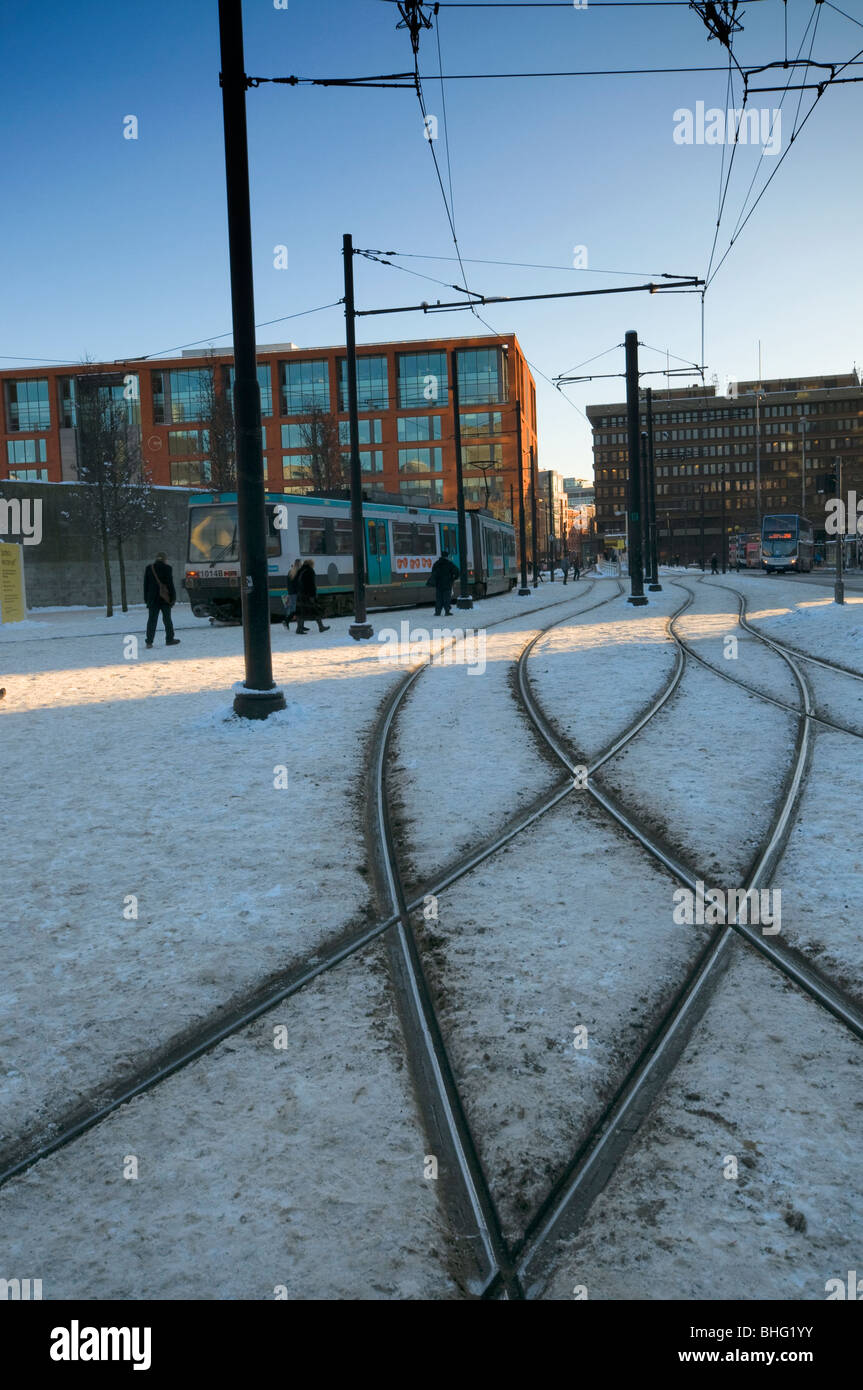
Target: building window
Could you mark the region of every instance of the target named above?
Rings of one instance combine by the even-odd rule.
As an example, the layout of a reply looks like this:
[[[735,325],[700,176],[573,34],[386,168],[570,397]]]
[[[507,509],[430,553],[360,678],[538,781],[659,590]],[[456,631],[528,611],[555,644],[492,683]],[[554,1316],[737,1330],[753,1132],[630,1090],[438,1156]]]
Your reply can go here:
[[[308,454],[295,454],[282,457],[282,472],[284,480],[295,485],[302,484],[311,485],[312,479],[312,456]]]
[[[154,424],[180,423],[199,420],[205,417],[212,394],[212,372],[208,369],[193,368],[151,372],[151,383]]]
[[[360,459],[361,471],[364,474],[383,473],[383,450],[370,451],[360,450],[359,455]],[[344,452],[342,456],[346,474],[350,467],[350,452]]]
[[[209,483],[211,476],[211,466],[209,460],[190,460],[180,461],[172,460],[170,466],[171,482],[172,486],[189,487],[199,487]]]
[[[314,360],[283,362],[279,363],[283,415],[300,415],[316,410],[330,411],[330,392],[328,358]]]
[[[257,379],[260,390],[261,408],[262,417],[271,417],[273,412],[272,399],[272,384],[269,363],[257,363]],[[227,391],[233,408],[233,394],[235,374],[235,367],[231,364],[227,370]]]
[[[73,377],[61,377],[58,383],[60,423],[61,428],[75,428],[77,421],[75,394],[75,382]]]
[[[20,469],[18,470],[10,470],[8,476],[10,481],[27,482],[48,482],[48,469]]]
[[[441,438],[441,416],[418,416],[412,417],[399,418],[397,423],[398,429],[398,441],[403,442],[418,442]]]
[[[168,447],[169,455],[176,458],[196,459],[209,451],[209,431],[181,430],[172,430],[168,436]]]
[[[484,444],[482,445],[470,445],[463,448],[462,453],[464,467],[499,467],[502,462],[502,444]]]
[[[8,464],[13,465],[25,465],[46,462],[46,441],[42,439],[27,439],[25,440],[7,441],[7,448]]]
[[[430,448],[399,449],[399,471],[415,473],[442,472],[442,451],[440,447]]]
[[[367,420],[358,420],[358,443],[363,444],[380,443],[382,439],[382,419]],[[350,447],[350,428],[349,421],[339,421],[339,438],[341,446]]]
[[[360,412],[374,410],[389,410],[389,397],[387,363],[385,356],[359,356],[357,360],[357,376],[358,408]],[[347,370],[346,357],[338,360],[340,400],[340,411],[348,411]]]
[[[448,401],[448,386],[446,352],[422,352],[397,354],[398,396],[398,407],[402,409],[419,408],[438,405],[446,405]]]
[[[460,349],[457,354],[460,400],[466,404],[478,404],[501,401],[504,397],[503,382],[500,359],[501,355],[499,348]]]
[[[502,433],[502,414],[499,412],[461,413],[461,431],[463,437],[492,435]]]
[[[40,379],[14,379],[6,382],[6,398],[7,418],[9,431],[46,430],[51,428],[48,378]]]

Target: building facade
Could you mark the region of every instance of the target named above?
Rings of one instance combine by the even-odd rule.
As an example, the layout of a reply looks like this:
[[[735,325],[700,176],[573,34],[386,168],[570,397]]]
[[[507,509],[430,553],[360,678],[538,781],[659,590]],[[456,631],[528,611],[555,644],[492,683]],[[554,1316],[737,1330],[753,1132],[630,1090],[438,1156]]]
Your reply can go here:
[[[520,404],[522,484],[528,496],[531,457],[536,458],[536,401],[534,380],[514,334],[361,345],[358,349],[359,436],[364,485],[454,508],[456,485],[451,353],[457,351],[465,497],[468,505],[485,506],[499,518],[518,521],[518,408]],[[127,414],[129,425],[137,432],[143,465],[153,484],[207,488],[217,476],[213,462],[223,444],[233,378],[231,353],[197,352],[166,359],[9,370],[0,373],[0,478],[48,482],[77,481],[83,383],[93,379]],[[266,485],[270,492],[306,492],[319,484],[310,447],[310,421],[333,438],[345,464],[349,458],[345,347],[301,348],[289,342],[257,348]]]
[[[714,386],[652,392],[657,526],[661,559],[678,552],[683,560],[697,560],[703,526],[711,552],[724,534],[755,533],[764,514],[785,511],[809,516],[818,532],[824,528],[825,497],[817,492],[819,475],[832,471],[834,460],[841,457],[843,489],[863,492],[863,386],[856,374],[732,383],[728,395],[718,394]],[[600,542],[617,543],[624,532],[628,464],[626,403],[588,406],[587,414],[593,428],[597,527]]]

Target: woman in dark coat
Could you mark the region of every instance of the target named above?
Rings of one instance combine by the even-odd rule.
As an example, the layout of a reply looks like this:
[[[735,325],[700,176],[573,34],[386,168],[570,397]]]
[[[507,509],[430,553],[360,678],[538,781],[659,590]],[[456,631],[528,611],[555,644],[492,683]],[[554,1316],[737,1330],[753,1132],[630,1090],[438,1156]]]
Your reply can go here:
[[[317,622],[319,632],[329,630],[329,626],[322,622],[321,609],[317,598],[316,577],[312,560],[306,560],[301,567],[297,578],[298,584],[298,591],[296,612],[298,621],[297,626],[297,633],[302,634],[308,631],[304,624],[305,618],[314,618]]]

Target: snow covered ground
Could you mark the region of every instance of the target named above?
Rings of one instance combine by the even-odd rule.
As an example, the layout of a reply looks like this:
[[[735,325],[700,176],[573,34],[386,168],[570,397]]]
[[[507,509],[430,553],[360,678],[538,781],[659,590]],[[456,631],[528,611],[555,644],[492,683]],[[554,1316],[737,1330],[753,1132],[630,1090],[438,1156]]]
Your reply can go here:
[[[49,612],[0,630],[0,772],[7,798],[0,1015],[0,1146],[8,1152],[202,1020],[373,919],[362,830],[366,743],[380,711],[417,652],[402,643],[400,661],[383,660],[384,642],[352,643],[346,618],[304,638],[273,628],[274,663],[289,709],[258,725],[231,717],[231,688],[242,675],[242,632],[210,627],[178,608],[181,647],[142,649],[143,610],[108,620],[97,610]],[[381,947],[373,945],[0,1191],[1,1247],[24,1277],[43,1278],[45,1297],[266,1298],[283,1285],[290,1298],[464,1298],[443,1188],[423,1176],[426,1142]],[[585,796],[575,791],[518,840],[440,895],[440,918],[420,930],[447,1044],[507,1232],[517,1236],[603,1106],[698,949],[701,929],[674,924],[671,879]],[[581,1232],[537,1294],[558,1299],[587,1282],[591,1297],[822,1297],[825,1279],[843,1275],[862,1231],[847,1181],[859,1140],[859,1044],[742,945],[682,1063]],[[401,816],[406,863],[421,877],[495,829],[560,776],[520,714],[511,689],[513,662],[528,635],[560,616],[567,620],[538,642],[529,667],[537,697],[575,747],[595,756],[667,685],[675,665],[664,623],[684,595],[670,583],[641,610],[619,599],[583,612],[617,587],[603,579],[593,587],[554,584],[453,612],[452,627],[486,628],[485,673],[438,665],[420,675],[398,720],[391,783]],[[798,721],[692,663],[667,706],[601,773],[608,785],[722,886],[737,886],[768,824],[790,758]],[[862,862],[853,827],[863,787],[862,741],[823,729],[816,731],[808,784],[776,882],[782,886],[783,936],[860,993],[863,964],[854,907]],[[816,653],[847,662],[841,626],[812,585],[744,577],[698,580],[681,577],[697,596],[680,629],[714,663],[795,703],[785,663],[738,630],[732,588],[744,589],[765,632],[796,621]],[[809,668],[817,698],[853,723],[859,683]],[[428,610],[374,616],[374,626],[411,634],[447,625]],[[715,1173],[725,1154],[739,1155],[737,1184]],[[572,1046],[577,1026],[588,1028],[588,1047]],[[724,655],[728,634],[739,637],[737,658]],[[138,1158],[138,1178],[122,1176],[129,1156]],[[272,1046],[276,1027],[286,1027],[284,1051]]]
[[[627,1299],[824,1300],[826,1281],[858,1267],[863,1235],[863,1209],[854,1177],[859,1154],[863,1049],[844,1029],[742,945],[660,1099],[631,1144],[626,1157],[575,1236],[561,1242],[552,1271],[535,1294],[541,1298],[572,1299],[575,1285],[586,1285],[589,1300]]]

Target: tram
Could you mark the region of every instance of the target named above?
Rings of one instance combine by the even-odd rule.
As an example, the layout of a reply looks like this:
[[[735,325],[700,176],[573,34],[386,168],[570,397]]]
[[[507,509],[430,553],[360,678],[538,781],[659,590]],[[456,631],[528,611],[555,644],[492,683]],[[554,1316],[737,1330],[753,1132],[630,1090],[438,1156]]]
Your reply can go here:
[[[296,558],[313,560],[319,601],[326,615],[350,614],[354,612],[352,527],[349,500],[267,493],[266,500],[270,617],[283,617],[287,572]],[[443,550],[459,565],[457,511],[363,501],[367,607],[376,608],[406,607],[432,601],[429,579],[432,566]],[[196,616],[231,622],[241,620],[237,503],[236,493],[198,494],[189,503],[187,561],[183,583]],[[468,583],[471,595],[478,598],[510,591],[517,581],[515,529],[483,509],[470,508],[466,513]]]

